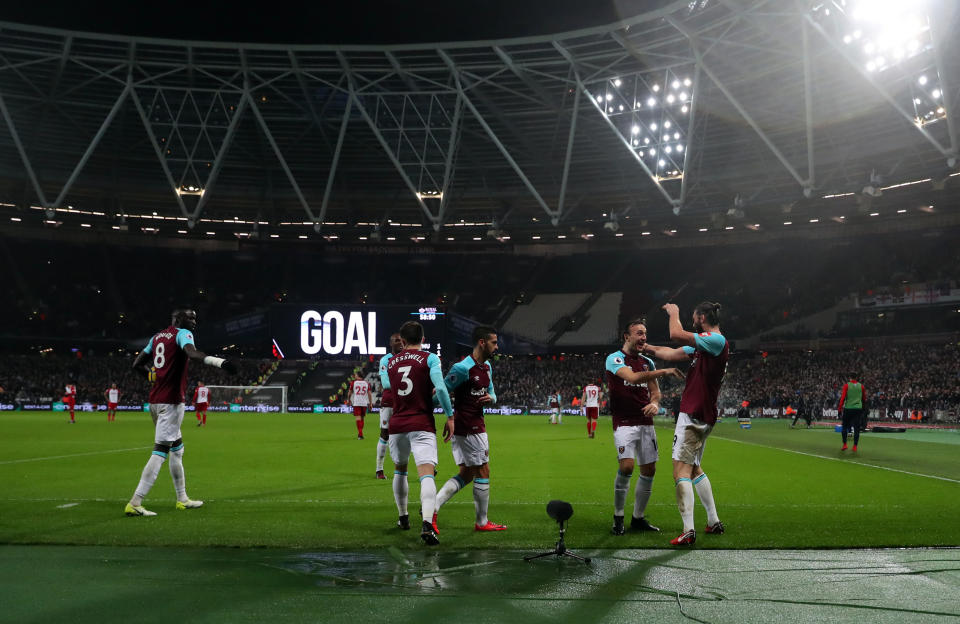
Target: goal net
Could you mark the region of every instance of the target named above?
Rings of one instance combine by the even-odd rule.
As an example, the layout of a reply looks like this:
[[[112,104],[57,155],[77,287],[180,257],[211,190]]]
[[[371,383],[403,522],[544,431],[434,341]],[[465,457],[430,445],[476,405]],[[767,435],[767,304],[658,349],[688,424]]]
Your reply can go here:
[[[270,385],[266,386],[232,386],[212,385],[207,387],[209,391],[209,403],[211,410],[243,412],[286,412],[288,407],[287,394],[287,386]]]

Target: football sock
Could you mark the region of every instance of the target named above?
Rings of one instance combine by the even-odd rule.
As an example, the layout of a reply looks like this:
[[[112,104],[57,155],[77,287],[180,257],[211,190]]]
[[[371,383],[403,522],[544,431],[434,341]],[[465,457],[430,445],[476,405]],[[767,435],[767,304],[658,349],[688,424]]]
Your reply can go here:
[[[376,471],[382,471],[387,450],[388,445],[386,441],[381,438],[378,438],[378,441],[376,457]]]
[[[598,419],[593,419],[592,424],[592,433],[595,433],[597,428],[598,423]]]
[[[203,414],[202,421],[202,423],[205,427],[207,415],[205,411]]]
[[[478,478],[474,480],[473,492],[476,515],[476,524],[482,527],[486,525],[488,521],[489,491],[489,479]]]
[[[407,480],[407,472],[403,472],[395,471],[393,482],[393,491],[399,514],[401,516],[407,515],[408,497],[409,486]]]
[[[178,502],[185,502],[189,500],[185,490],[185,478],[184,469],[182,461],[183,453],[183,443],[178,446],[171,449],[169,457],[169,467],[171,476],[173,481]]]
[[[437,494],[436,509],[438,510],[461,489],[464,487],[465,483],[458,473],[452,477],[445,483]]]
[[[705,473],[693,480],[693,482],[696,492],[707,513],[707,521],[709,525],[714,525],[719,521],[710,481]]]
[[[650,498],[652,490],[653,477],[648,477],[641,474],[638,476],[635,488],[635,501],[633,513],[633,517],[640,518],[644,516],[646,507]]]
[[[679,511],[682,518],[684,532],[689,531],[694,529],[694,496],[692,484],[690,478],[679,478],[676,482],[676,497]]]
[[[363,422],[360,418],[356,418],[356,425],[358,433],[358,435],[362,436],[363,432]]]
[[[631,475],[622,473],[618,470],[615,481],[614,494],[614,505],[615,509],[614,514],[616,516],[623,516],[626,497],[627,492],[629,488],[629,484]]]
[[[425,475],[420,478],[420,496],[423,521],[432,523],[433,514],[436,508],[436,504],[437,490],[434,475]]]
[[[143,470],[140,481],[130,502],[134,506],[138,506],[142,505],[144,499],[148,494],[156,480],[160,470],[166,458],[166,454],[162,453],[158,451],[154,451],[151,455]]]
[[[592,420],[589,418],[587,418],[587,423],[586,423],[588,435],[592,433]]]

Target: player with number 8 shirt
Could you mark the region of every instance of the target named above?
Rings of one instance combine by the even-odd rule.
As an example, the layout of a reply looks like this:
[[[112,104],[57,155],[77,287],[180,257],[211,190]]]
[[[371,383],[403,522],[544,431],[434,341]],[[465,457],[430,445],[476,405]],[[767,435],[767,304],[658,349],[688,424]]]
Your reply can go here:
[[[165,460],[170,457],[170,471],[177,496],[176,510],[199,508],[204,502],[191,500],[186,494],[184,470],[182,460],[184,447],[180,429],[184,414],[184,401],[187,382],[188,361],[194,359],[236,375],[237,369],[235,364],[222,358],[207,355],[196,349],[193,336],[197,323],[196,311],[189,309],[178,309],[173,312],[171,325],[153,336],[145,347],[137,356],[133,364],[134,371],[149,378],[153,368],[157,377],[149,393],[150,412],[155,426],[155,445],[132,498],[125,508],[126,516],[153,516],[157,514],[144,508],[143,501],[152,487]]]

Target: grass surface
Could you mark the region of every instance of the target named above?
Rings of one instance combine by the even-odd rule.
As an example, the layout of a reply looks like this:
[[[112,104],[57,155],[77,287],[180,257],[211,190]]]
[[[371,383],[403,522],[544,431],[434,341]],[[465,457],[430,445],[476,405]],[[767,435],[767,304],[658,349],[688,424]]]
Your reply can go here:
[[[177,512],[169,472],[165,466],[145,506],[159,513],[156,518],[126,518],[122,513],[152,448],[152,427],[147,413],[121,413],[113,424],[103,414],[79,414],[77,425],[67,425],[61,413],[3,413],[0,424],[0,543],[168,546],[260,546],[352,550],[390,546],[406,548],[419,541],[416,532],[398,532],[390,480],[374,480],[377,422],[368,420],[366,441],[358,441],[351,416],[302,414],[290,415],[210,414],[207,428],[197,429],[188,414],[184,428],[187,492],[207,503],[201,510]],[[955,443],[960,433],[945,431],[916,440],[892,434],[864,434],[858,456],[839,452],[840,436],[827,429],[789,429],[785,421],[755,421],[752,430],[740,430],[732,419],[719,425],[708,442],[704,459],[727,535],[700,537],[697,548],[784,548],[960,545],[960,460]],[[506,533],[476,534],[470,488],[460,492],[440,511],[441,549],[544,549],[555,539],[555,524],[545,516],[545,502],[557,497],[574,503],[567,541],[571,548],[663,547],[680,529],[669,460],[672,424],[657,426],[661,456],[647,515],[664,533],[609,536],[616,457],[608,418],[601,421],[596,440],[587,440],[583,418],[567,418],[563,426],[548,426],[543,417],[493,416],[487,419],[491,445],[491,520],[510,525]],[[455,472],[448,445],[440,443],[438,486]],[[411,512],[416,513],[420,488],[411,477]],[[698,502],[696,525],[705,525],[705,514]],[[632,508],[632,482],[627,511]]]

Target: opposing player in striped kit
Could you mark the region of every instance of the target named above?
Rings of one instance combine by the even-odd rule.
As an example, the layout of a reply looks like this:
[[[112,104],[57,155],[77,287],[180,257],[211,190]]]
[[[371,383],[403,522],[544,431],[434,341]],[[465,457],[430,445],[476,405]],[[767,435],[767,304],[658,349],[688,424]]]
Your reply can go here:
[[[388,430],[389,422],[393,409],[393,392],[391,388],[387,371],[387,366],[391,358],[402,350],[403,346],[399,333],[395,333],[390,336],[390,352],[382,357],[379,364],[379,376],[381,383],[380,432],[376,455],[376,479],[385,479],[384,468],[384,461],[388,448],[389,434]]]
[[[598,420],[601,392],[601,388],[596,384],[591,383],[584,387],[581,398],[581,402],[584,407],[584,413],[586,418],[588,437],[594,439]]]
[[[105,391],[104,395],[107,399],[108,422],[112,422],[115,421],[120,394],[121,394],[116,383],[112,383],[110,388]]]
[[[197,419],[198,421],[197,426],[205,426],[209,401],[209,388],[206,387],[202,381],[199,381],[194,393],[193,398]]]
[[[473,482],[473,492],[476,516],[475,531],[503,531],[507,526],[490,522],[488,518],[490,472],[489,467],[489,447],[483,412],[483,408],[496,402],[490,359],[498,347],[498,339],[495,327],[479,326],[473,329],[472,337],[474,348],[472,354],[452,366],[445,379],[446,388],[453,394],[455,407],[453,430],[444,430],[444,441],[450,440],[455,461],[460,471],[445,483],[437,495],[437,510],[467,484]],[[435,513],[433,524],[437,530]]]
[[[400,335],[404,349],[388,361],[387,369],[390,385],[394,392],[394,409],[389,421],[389,445],[391,457],[395,465],[393,488],[399,515],[397,526],[409,531],[407,465],[412,453],[419,478],[422,521],[421,539],[428,545],[439,545],[439,538],[431,523],[436,504],[435,468],[437,464],[437,441],[432,398],[434,390],[447,418],[446,429],[453,430],[453,410],[445,384],[439,356],[422,350],[423,327],[415,321],[408,321],[401,326]]]
[[[65,393],[62,400],[66,409],[68,409],[70,414],[70,419],[68,423],[75,424],[75,410],[77,391],[76,384],[72,381],[65,386]]]
[[[358,440],[363,440],[363,429],[366,412],[369,405],[369,384],[365,379],[361,378],[359,372],[351,384],[350,402],[352,403],[358,435]]]
[[[199,360],[208,365],[220,368],[232,374],[237,374],[237,365],[224,359],[207,355],[195,348],[193,333],[197,324],[196,312],[191,309],[178,309],[174,311],[171,325],[152,337],[133,363],[133,370],[147,378],[153,366],[155,370],[156,380],[149,394],[150,411],[155,427],[155,444],[133,496],[124,509],[126,516],[153,516],[157,514],[144,508],[143,501],[151,489],[165,460],[170,458],[170,471],[177,497],[176,509],[182,510],[197,508],[203,505],[202,501],[191,500],[186,494],[184,470],[182,458],[184,446],[180,429],[184,414],[184,404],[189,360]]]
[[[718,517],[711,484],[701,465],[705,442],[716,422],[718,415],[717,400],[729,357],[729,344],[719,330],[720,303],[702,302],[695,309],[692,316],[693,333],[685,331],[679,318],[679,308],[673,303],[664,304],[663,309],[668,315],[670,338],[684,346],[677,349],[645,345],[644,352],[667,361],[692,361],[681,398],[680,411],[675,429],[672,457],[678,507],[683,523],[683,532],[669,543],[675,546],[693,545],[697,539],[694,524],[694,488],[707,513],[706,534],[722,534],[726,530]]]

